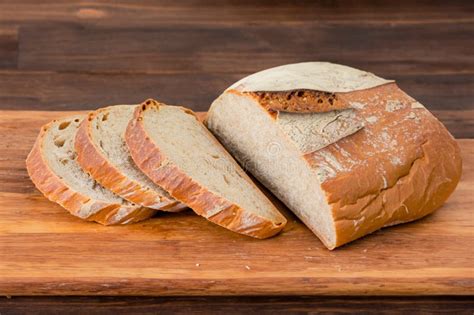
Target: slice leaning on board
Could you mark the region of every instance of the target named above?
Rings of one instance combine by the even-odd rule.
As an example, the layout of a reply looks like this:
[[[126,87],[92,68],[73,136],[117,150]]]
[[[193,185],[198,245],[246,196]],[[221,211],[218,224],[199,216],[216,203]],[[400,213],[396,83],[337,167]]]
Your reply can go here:
[[[361,237],[383,227],[418,219],[439,208],[457,186],[461,173],[461,160],[458,146],[445,127],[420,104],[400,90],[394,82],[350,67],[322,62],[310,62],[282,66],[255,73],[235,83],[213,102],[205,121],[210,131],[219,139],[220,144],[190,110],[149,100],[140,105],[115,105],[96,110],[83,117],[67,118],[44,126],[27,160],[28,171],[34,183],[49,199],[58,203],[77,216],[104,224],[133,223],[150,217],[158,210],[177,212],[187,206],[210,221],[235,232],[258,238],[274,236],[284,228],[286,220],[236,162],[235,158],[291,210],[331,249]],[[63,145],[57,146],[54,141],[67,136]]]
[[[249,76],[235,83],[213,102],[206,119],[206,124],[236,159],[248,166],[248,170],[284,203],[331,249],[349,242],[383,227],[416,220],[439,208],[454,190],[460,178],[462,168],[459,146],[444,126],[419,103],[399,89],[395,83],[353,68],[324,62],[310,62],[272,68]]]

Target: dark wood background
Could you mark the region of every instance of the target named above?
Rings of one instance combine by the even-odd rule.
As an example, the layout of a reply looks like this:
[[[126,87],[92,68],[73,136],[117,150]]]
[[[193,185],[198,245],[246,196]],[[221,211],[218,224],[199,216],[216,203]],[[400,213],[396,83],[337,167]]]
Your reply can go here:
[[[181,104],[203,112],[220,92],[239,78],[255,71],[287,63],[316,60],[341,63],[373,72],[380,76],[397,80],[400,87],[428,107],[459,138],[474,138],[474,1],[306,1],[195,0],[125,1],[51,1],[0,1],[0,109],[66,110],[95,108],[103,105],[140,102],[150,96],[171,104]],[[219,312],[333,311],[373,312],[390,311],[461,312],[472,313],[473,305],[469,297],[409,298],[324,298],[318,297],[200,298],[43,298],[0,299],[0,314],[6,314],[53,310],[103,313],[107,305],[115,311],[164,312],[182,311]]]
[[[401,88],[424,104],[444,122],[456,137],[474,138],[474,1],[269,1],[237,0],[215,1],[206,0],[114,1],[57,1],[13,0],[0,2],[0,109],[38,109],[43,110],[92,109],[103,105],[140,102],[150,96],[172,104],[182,104],[203,112],[222,90],[241,77],[264,68],[301,61],[322,60],[345,64],[373,72],[383,77],[397,80]]]

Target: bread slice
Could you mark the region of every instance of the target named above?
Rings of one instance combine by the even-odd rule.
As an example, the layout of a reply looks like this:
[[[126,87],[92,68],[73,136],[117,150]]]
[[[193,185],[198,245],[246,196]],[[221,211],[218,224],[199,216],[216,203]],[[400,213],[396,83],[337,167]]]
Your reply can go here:
[[[227,152],[190,110],[176,106],[168,106],[149,99],[136,109],[134,118],[130,123],[126,132],[126,141],[135,162],[141,170],[157,184],[165,189],[176,199],[186,204],[198,214],[215,223],[233,231],[258,238],[267,238],[281,231],[286,224],[286,220]]]
[[[319,62],[309,62],[278,67],[254,74],[236,83],[213,102],[206,119],[207,126],[237,159],[284,203],[331,249],[356,239],[383,227],[418,219],[439,208],[457,186],[461,173],[461,160],[459,146],[443,125],[419,103],[399,89],[395,83],[366,72],[344,66]],[[345,112],[343,121],[337,117]]]
[[[79,115],[53,121],[43,126],[31,152],[27,157],[26,164],[29,175],[36,187],[50,200],[57,203],[66,209],[73,215],[85,220],[98,222],[105,225],[133,223],[149,218],[154,214],[154,210],[135,205],[117,196],[101,186],[82,170],[76,160],[76,154],[74,150],[74,139],[80,123],[84,117]]]
[[[154,209],[173,212],[183,210],[186,206],[176,201],[165,191],[154,183],[137,168],[130,155],[125,142],[125,131],[133,115],[136,105],[117,105],[100,109],[89,113],[88,118],[83,120],[76,135],[75,147],[77,154],[77,160],[81,167],[103,186],[130,202]]]

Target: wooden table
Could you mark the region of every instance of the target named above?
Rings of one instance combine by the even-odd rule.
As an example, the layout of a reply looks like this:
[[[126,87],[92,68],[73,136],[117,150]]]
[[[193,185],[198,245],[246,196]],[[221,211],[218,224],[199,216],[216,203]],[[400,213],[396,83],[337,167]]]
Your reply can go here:
[[[374,72],[383,77],[396,79],[404,90],[428,107],[450,130],[457,138],[474,138],[474,53],[472,42],[474,35],[473,5],[468,1],[415,4],[411,1],[399,1],[382,5],[367,1],[318,3],[282,1],[278,6],[272,1],[225,1],[218,6],[209,1],[179,1],[101,1],[91,2],[69,1],[16,1],[0,3],[0,110],[84,110],[107,104],[135,103],[151,96],[168,103],[183,104],[197,110],[206,110],[209,104],[225,87],[246,74],[280,64],[311,60],[325,60],[349,65]],[[279,294],[263,291],[257,296],[244,297],[243,287],[235,292],[212,291],[192,297],[176,289],[180,297],[126,297],[95,296],[93,291],[84,296],[60,296],[61,290],[52,291],[56,296],[1,298],[0,313],[22,313],[26,311],[50,311],[100,313],[105,311],[124,312],[128,311],[145,312],[262,313],[319,311],[378,312],[392,310],[412,313],[416,311],[448,311],[471,314],[474,309],[471,293],[472,284],[456,280],[444,288],[425,286],[425,294],[413,296],[395,286],[379,291],[330,291],[314,286],[315,291],[308,290],[314,280],[310,279],[296,296],[290,295],[293,283],[285,284]],[[0,173],[0,193],[7,194],[13,190],[36,195],[20,164],[12,167],[5,159],[4,150]],[[372,238],[391,235],[392,241],[413,227],[408,225],[386,230],[348,247],[353,253],[364,244],[377,244]],[[466,254],[472,256],[472,211],[469,223],[469,201],[465,204],[467,219],[465,230]],[[296,222],[292,231],[305,239],[312,236]],[[440,213],[419,223],[430,229],[430,221],[444,215],[441,208]],[[20,163],[26,149],[25,144],[17,151],[9,147],[19,155],[13,163]],[[157,291],[143,291],[144,295],[164,295]],[[33,287],[23,287],[24,293],[35,294]],[[25,130],[34,128],[26,118],[24,122]],[[103,288],[100,295],[117,293]],[[28,256],[29,245],[25,243],[23,256]],[[71,289],[67,294],[74,294],[74,284],[65,285]],[[212,236],[214,226],[204,226]],[[462,140],[463,149],[472,140]],[[59,209],[44,207],[54,213]],[[22,132],[12,128],[11,134]],[[363,288],[368,282],[360,281]],[[34,113],[39,120],[42,114]]]

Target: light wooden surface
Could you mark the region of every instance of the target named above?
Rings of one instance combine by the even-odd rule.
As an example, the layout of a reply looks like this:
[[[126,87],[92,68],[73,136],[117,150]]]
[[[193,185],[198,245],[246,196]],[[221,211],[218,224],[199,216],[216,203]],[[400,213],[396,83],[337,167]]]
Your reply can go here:
[[[24,160],[41,125],[51,119],[64,116],[65,112],[0,111],[0,295],[301,295],[470,295],[474,293],[473,207],[474,203],[474,140],[459,140],[464,158],[464,175],[456,191],[444,207],[434,214],[420,221],[383,230],[334,251],[328,251],[301,223],[291,216],[287,227],[281,235],[267,240],[257,240],[235,234],[212,224],[188,211],[181,214],[165,214],[145,222],[128,226],[106,227],[93,223],[84,222],[69,215],[66,211],[42,197],[29,180],[25,169]]]

